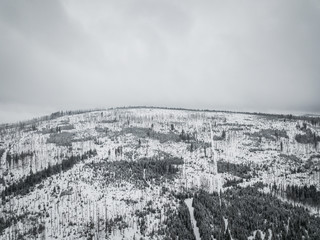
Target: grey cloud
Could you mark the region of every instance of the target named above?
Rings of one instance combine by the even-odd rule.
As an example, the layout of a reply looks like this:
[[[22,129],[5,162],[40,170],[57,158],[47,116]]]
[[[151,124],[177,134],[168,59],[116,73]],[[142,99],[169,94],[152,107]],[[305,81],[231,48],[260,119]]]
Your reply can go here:
[[[16,112],[23,108],[31,114],[56,110],[132,105],[151,105],[222,109],[264,111],[309,111],[320,112],[320,80],[320,6],[318,1],[279,0],[281,1],[158,1],[154,0],[122,1],[7,1],[0,1],[0,110],[12,115],[12,120],[20,120]],[[8,121],[11,117],[2,117],[1,121]]]

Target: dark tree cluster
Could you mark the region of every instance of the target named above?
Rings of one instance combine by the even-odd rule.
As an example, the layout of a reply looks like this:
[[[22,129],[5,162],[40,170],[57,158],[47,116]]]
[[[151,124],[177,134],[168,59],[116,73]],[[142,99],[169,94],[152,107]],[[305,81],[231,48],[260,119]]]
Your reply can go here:
[[[1,160],[3,153],[4,155],[5,150],[6,149],[0,149],[0,158]]]
[[[248,132],[244,134],[250,137],[257,138],[258,138],[260,142],[262,137],[263,138],[268,139],[272,141],[276,141],[280,139],[281,138],[288,138],[287,132],[285,130],[273,129],[260,129],[262,130],[252,133]]]
[[[24,214],[14,215],[4,216],[0,216],[0,234],[2,234],[5,229],[16,224],[20,221],[21,221],[27,217],[27,213],[22,213]],[[40,217],[40,213],[34,213],[34,217],[36,218]],[[24,239],[23,236],[19,234],[18,237],[17,239],[23,239]],[[39,226],[41,230],[43,228]],[[19,235],[22,237],[20,238],[19,237]]]
[[[109,129],[106,127],[100,127],[96,126],[95,129],[97,133],[106,134],[108,133]]]
[[[196,194],[193,201],[194,213],[195,218],[197,221],[197,225],[199,229],[200,233],[201,239],[212,239],[211,236],[212,236],[216,239],[223,239],[225,231],[224,230],[224,226],[221,209],[219,206],[219,197],[217,193],[214,193],[210,195],[206,191],[201,191]]]
[[[182,130],[179,136],[182,141],[188,142],[193,141],[195,140],[194,136],[188,133],[187,133],[183,130]]]
[[[116,230],[114,229],[119,229],[120,231],[128,227],[128,225],[124,220],[122,216],[118,215],[110,219],[106,219],[104,226],[105,228],[105,232],[107,235],[111,235],[112,231]],[[88,225],[88,230],[94,229],[94,224],[95,224],[93,220],[90,223],[89,227]]]
[[[313,134],[310,128],[306,129],[305,134],[298,134],[295,136],[295,140],[299,143],[306,144],[315,144],[313,145],[317,146],[317,144],[320,140],[320,136],[317,136],[314,132]]]
[[[308,121],[312,124],[310,125],[316,126],[320,125],[320,118],[313,118],[310,120]]]
[[[230,179],[232,180],[228,180],[223,184],[223,188],[229,187],[233,187],[238,185],[238,184],[243,182],[243,179]]]
[[[226,139],[226,132],[227,131],[223,130],[220,136],[213,136],[213,140],[218,141],[222,141]]]
[[[88,163],[87,166],[93,169],[97,177],[102,175],[104,179],[106,184],[114,183],[116,181],[120,182],[124,181],[128,181],[140,186],[145,186],[145,181],[154,180],[154,184],[159,184],[161,179],[172,179],[176,174],[179,170],[178,165],[183,164],[183,159],[175,157],[167,157],[163,159],[153,158],[143,158],[136,161],[127,161],[123,160],[115,161],[108,161],[96,163]]]
[[[57,145],[58,146],[64,146],[68,147],[72,146],[72,141],[74,141],[75,134],[74,133],[66,132],[60,132],[58,133],[52,133],[50,134],[48,140],[47,138],[47,143],[53,143]]]
[[[164,239],[168,240],[171,239],[177,239],[191,240],[195,240],[195,237],[193,233],[189,211],[185,203],[181,202],[178,208],[177,213],[171,213],[165,221],[165,225],[167,226],[166,233],[165,232],[166,237]]]
[[[147,138],[156,139],[154,140],[159,140],[160,143],[169,142],[167,141],[177,142],[181,141],[180,135],[177,134],[173,132],[165,133],[157,132],[150,128],[132,127],[128,127],[130,128],[125,128],[118,134],[127,134],[129,133],[135,136],[140,139]]]
[[[201,148],[205,149],[210,147],[211,145],[210,143],[201,141],[191,141],[190,145],[187,146],[187,150],[191,152],[192,152],[200,148],[201,150]]]
[[[288,186],[286,190],[286,196],[290,199],[315,206],[320,206],[320,191],[317,191],[316,187],[313,185],[309,186],[304,186],[290,185],[292,186]]]
[[[41,133],[45,134],[50,133],[60,133],[64,130],[70,130],[74,129],[74,125],[68,124],[66,125],[62,125],[51,128],[46,128],[41,130]]]
[[[151,173],[163,175],[169,174],[169,175],[177,173],[179,170],[176,165],[180,165],[184,163],[182,158],[172,157],[174,158],[166,158],[162,160],[157,159],[153,158],[143,158],[138,161],[138,164],[142,165],[144,170],[145,168],[147,172],[147,173]]]
[[[257,186],[252,187],[242,188],[239,187],[232,188],[221,194],[221,208],[217,194],[209,194],[205,192],[201,192],[195,195],[194,201],[195,213],[195,217],[197,221],[202,239],[208,239],[212,235],[217,239],[226,239],[227,232],[224,225],[224,219],[228,219],[228,228],[233,239],[246,239],[253,234],[254,230],[260,230],[266,234],[265,239],[269,239],[271,229],[272,234],[272,239],[319,239],[320,233],[320,219],[314,216],[310,215],[308,211],[304,208],[296,206],[283,202],[270,194],[265,194],[259,191]],[[212,228],[209,226],[215,226]]]
[[[244,163],[238,164],[232,163],[220,160],[217,162],[218,172],[221,173],[229,173],[233,175],[238,177],[247,179],[251,178],[250,171],[251,173],[251,169],[249,165],[247,164],[242,164]]]
[[[5,201],[5,197],[13,194],[18,195],[16,194],[24,195],[29,193],[35,185],[40,183],[45,179],[49,177],[59,173],[63,171],[66,171],[70,169],[77,163],[82,160],[87,159],[96,155],[97,154],[95,150],[91,150],[81,155],[73,156],[75,155],[73,155],[68,158],[63,160],[60,164],[57,164],[53,166],[49,166],[43,170],[33,173],[31,170],[29,175],[10,185],[5,187],[4,191],[0,194]]]
[[[123,153],[123,148],[124,147],[120,146],[116,148],[115,149],[115,156],[121,156]]]
[[[34,152],[30,151],[18,153],[11,154],[8,150],[6,157],[6,160],[7,164],[10,168],[13,167],[19,163],[19,161],[20,161],[24,162],[27,157],[32,157],[34,154]],[[10,165],[14,164],[13,165],[13,166]]]
[[[298,123],[297,122],[296,129],[303,131],[306,131],[307,129],[307,124],[308,123],[304,122],[303,121],[302,126]]]
[[[316,187],[314,185],[308,186],[307,185],[303,186],[294,185],[290,185],[285,188],[277,185],[278,184],[274,183],[271,188],[272,192],[288,198],[289,199],[293,200],[295,202],[300,202],[302,203],[312,205],[310,206],[320,207],[320,191],[317,191]]]
[[[119,121],[115,118],[113,119],[105,119],[100,122],[102,123],[115,123]]]

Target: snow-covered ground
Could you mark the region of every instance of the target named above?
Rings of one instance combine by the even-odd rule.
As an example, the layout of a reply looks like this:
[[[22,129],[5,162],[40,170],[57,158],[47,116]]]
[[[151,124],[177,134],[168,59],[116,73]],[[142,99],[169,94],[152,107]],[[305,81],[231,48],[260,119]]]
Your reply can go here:
[[[201,240],[199,229],[197,226],[197,221],[195,220],[194,213],[194,209],[192,205],[193,199],[191,198],[187,198],[189,199],[185,199],[185,202],[188,208],[190,214],[191,222],[193,229],[193,230],[196,240]]]

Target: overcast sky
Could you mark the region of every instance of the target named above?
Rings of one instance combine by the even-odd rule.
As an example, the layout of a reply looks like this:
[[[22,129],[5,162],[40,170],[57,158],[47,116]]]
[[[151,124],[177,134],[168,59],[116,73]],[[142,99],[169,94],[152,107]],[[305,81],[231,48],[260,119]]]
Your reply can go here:
[[[145,105],[177,107],[220,109],[268,112],[273,111],[282,112],[320,112],[320,1],[285,0],[246,1],[238,0],[231,1],[157,0],[132,0],[84,1],[80,0],[48,1],[40,0],[22,1],[0,0],[0,122],[12,122],[50,113],[59,110],[66,110],[136,105]]]

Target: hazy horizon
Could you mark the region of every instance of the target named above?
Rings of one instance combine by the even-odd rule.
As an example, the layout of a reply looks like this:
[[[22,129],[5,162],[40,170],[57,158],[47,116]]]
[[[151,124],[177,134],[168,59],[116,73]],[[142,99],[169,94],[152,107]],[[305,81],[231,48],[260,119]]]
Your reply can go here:
[[[77,1],[73,0],[61,1],[24,1],[17,2],[6,0],[0,2],[0,103],[0,123],[8,123],[21,121],[49,114],[58,111],[129,106],[157,106],[236,111],[276,113],[320,113],[320,3],[316,1],[281,0],[261,1],[167,1],[144,0],[132,1]]]
[[[221,112],[227,111],[231,112],[246,113],[250,113],[273,114],[278,114],[289,115],[289,114],[297,116],[311,116],[320,117],[320,112],[314,112],[292,111],[283,111],[271,110],[265,111],[245,110],[223,109],[200,108],[193,108],[183,107],[175,106],[177,107],[163,106],[116,106],[112,107],[84,109],[70,109],[50,111],[41,113],[35,113],[33,116],[31,112],[28,116],[28,114],[25,114],[25,116],[19,115],[19,119],[10,122],[10,121],[4,122],[6,121],[0,122],[0,126],[2,124],[13,124],[30,120],[35,119],[41,117],[48,116],[54,113],[62,111],[62,112],[73,111],[89,111],[94,110],[101,111],[118,108],[141,108],[139,107],[148,108],[170,109],[174,110],[174,109],[203,111],[204,110],[214,111]]]

